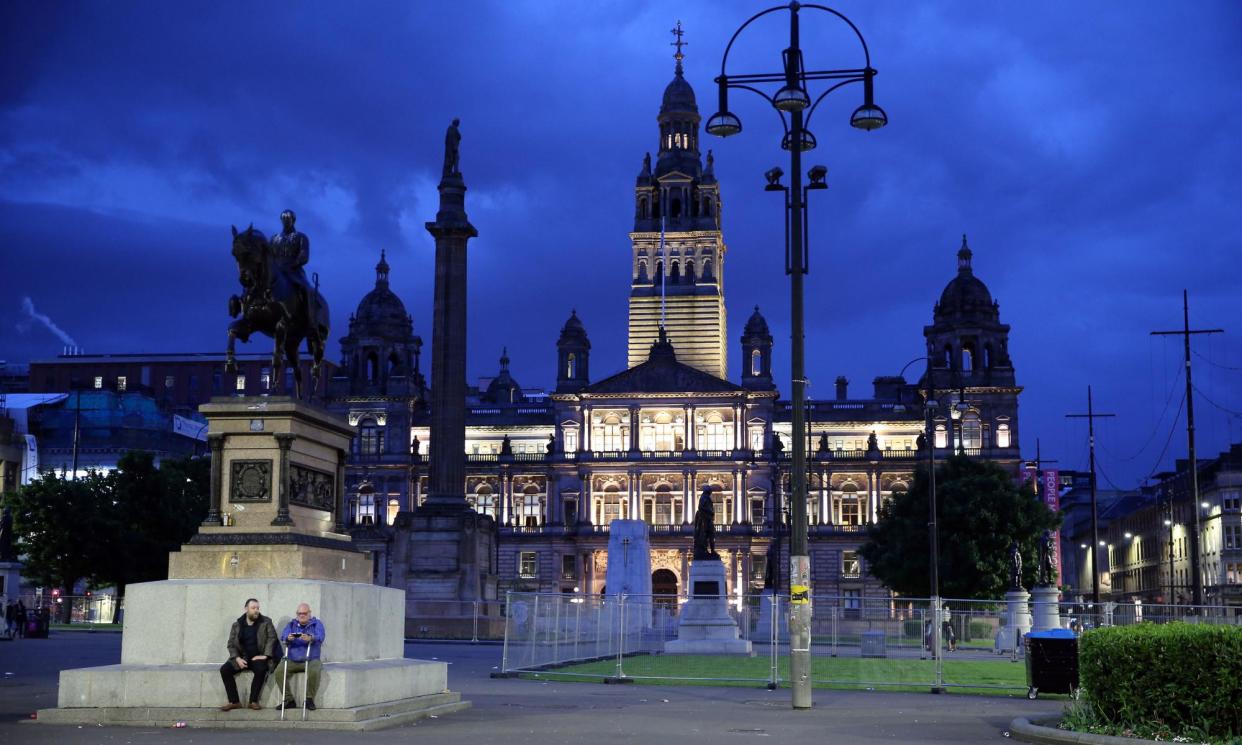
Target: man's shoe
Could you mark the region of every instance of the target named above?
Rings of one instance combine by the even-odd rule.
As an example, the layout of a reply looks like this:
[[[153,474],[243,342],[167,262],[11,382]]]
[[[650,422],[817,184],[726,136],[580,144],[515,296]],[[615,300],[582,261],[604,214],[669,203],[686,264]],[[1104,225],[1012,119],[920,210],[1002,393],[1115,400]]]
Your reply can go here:
[[[262,709],[261,705],[257,702],[251,702],[248,706],[249,709],[258,711]]]
[[[313,698],[309,697],[305,699],[305,708],[309,711],[313,711],[317,708],[314,702]]]
[[[227,712],[236,709],[242,708],[242,705],[239,703],[230,702],[220,707],[220,711]]]
[[[296,701],[289,699],[284,701],[276,707],[277,709],[283,711],[297,708]]]

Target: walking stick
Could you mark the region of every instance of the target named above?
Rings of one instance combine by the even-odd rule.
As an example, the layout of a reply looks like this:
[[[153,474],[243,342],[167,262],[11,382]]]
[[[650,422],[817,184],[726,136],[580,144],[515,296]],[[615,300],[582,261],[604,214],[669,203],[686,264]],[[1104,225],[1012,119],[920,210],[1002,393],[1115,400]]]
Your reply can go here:
[[[282,648],[285,652],[282,660],[283,674],[281,689],[281,695],[282,699],[280,704],[281,712],[281,721],[285,721],[285,716],[287,696],[288,656],[288,647],[286,642],[282,640]]]
[[[302,710],[302,720],[305,721],[307,716],[306,701],[306,696],[308,688],[309,671],[310,659],[309,655],[314,643],[313,637],[308,645],[304,663],[304,669],[303,673],[304,677],[303,699]]]

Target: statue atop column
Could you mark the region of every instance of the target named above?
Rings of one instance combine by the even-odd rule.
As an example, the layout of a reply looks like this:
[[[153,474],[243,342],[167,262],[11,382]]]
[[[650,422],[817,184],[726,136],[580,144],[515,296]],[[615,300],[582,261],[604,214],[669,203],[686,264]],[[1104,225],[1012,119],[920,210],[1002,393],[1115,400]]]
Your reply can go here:
[[[447,130],[445,138],[445,152],[442,176],[460,175],[459,164],[459,148],[461,137],[459,130],[459,119],[455,117]]]
[[[714,540],[715,536],[715,513],[714,504],[711,496],[713,489],[710,485],[705,486],[699,500],[694,522],[694,542],[693,559],[718,559],[719,557],[715,550]]]

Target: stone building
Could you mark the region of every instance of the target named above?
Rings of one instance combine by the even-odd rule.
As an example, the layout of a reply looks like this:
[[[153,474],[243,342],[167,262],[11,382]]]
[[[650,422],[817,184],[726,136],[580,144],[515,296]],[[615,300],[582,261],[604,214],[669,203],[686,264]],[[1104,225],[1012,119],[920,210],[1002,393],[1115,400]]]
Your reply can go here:
[[[705,486],[712,486],[720,554],[727,570],[729,594],[747,594],[787,579],[791,404],[782,398],[772,375],[773,340],[763,315],[755,308],[738,338],[728,339],[723,288],[724,245],[720,186],[699,151],[699,116],[693,92],[678,65],[657,114],[659,153],[654,168],[646,158],[636,186],[627,369],[600,377],[591,374],[591,343],[584,320],[572,310],[547,354],[556,354],[557,381],[552,392],[520,386],[505,352],[495,375],[467,392],[465,496],[476,511],[493,516],[500,526],[496,561],[502,589],[595,593],[604,592],[609,521],[635,517],[649,523],[653,592],[684,595],[696,499]],[[360,430],[346,477],[357,539],[375,551],[377,581],[396,584],[385,554],[397,511],[409,510],[426,498],[429,422],[409,315],[388,286],[386,262],[381,262],[375,290],[364,299],[342,344],[342,363],[330,389],[330,404]],[[907,486],[921,457],[923,382],[888,375],[875,378],[872,391],[851,398],[845,378],[838,379],[835,399],[807,402],[810,426],[808,513],[814,594],[855,598],[883,592],[857,554],[866,524],[875,520],[882,502]],[[923,334],[940,412],[934,415],[937,458],[958,451],[995,460],[1018,474],[1018,388],[1008,350],[1008,330],[988,289],[973,273],[971,250],[963,238],[955,274],[944,289]],[[726,347],[736,343],[741,374],[729,378]]]

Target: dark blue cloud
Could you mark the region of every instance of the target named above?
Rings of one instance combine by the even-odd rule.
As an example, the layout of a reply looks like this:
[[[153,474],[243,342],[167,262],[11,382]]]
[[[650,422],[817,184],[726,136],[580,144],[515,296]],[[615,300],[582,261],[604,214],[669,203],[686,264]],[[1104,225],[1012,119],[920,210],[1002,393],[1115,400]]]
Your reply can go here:
[[[394,282],[424,338],[429,338],[432,245],[421,224],[432,217],[444,127],[461,116],[468,210],[481,235],[470,247],[470,374],[489,375],[506,343],[518,378],[529,386],[553,381],[555,334],[575,306],[592,336],[600,376],[623,365],[632,184],[644,152],[655,149],[658,98],[673,73],[668,31],[679,17],[688,29],[686,71],[708,116],[724,43],[755,6],[749,3],[423,3],[183,3],[179,4],[9,3],[0,8],[0,225],[0,355],[15,360],[54,355],[63,342],[22,313],[25,296],[91,352],[220,349],[232,276],[227,226],[252,222],[274,232],[280,208],[297,208],[341,334],[353,307],[370,286],[379,249],[387,249]],[[1179,325],[1181,288],[1190,288],[1193,324],[1228,327],[1242,316],[1239,274],[1242,93],[1236,83],[1242,57],[1234,40],[1242,12],[1234,3],[1005,5],[889,2],[843,6],[868,39],[890,127],[865,135],[845,125],[860,92],[846,89],[830,97],[810,123],[821,145],[807,161],[829,165],[831,188],[813,199],[807,335],[812,396],[829,396],[832,378],[846,374],[857,392],[922,352],[921,329],[953,267],[961,232],[969,233],[977,272],[1000,302],[1022,385],[1022,446],[1032,452],[1035,438],[1066,467],[1085,466],[1084,433],[1062,415],[1082,408],[1091,382],[1100,405],[1120,415],[1102,434],[1103,464],[1112,479],[1132,483],[1154,467],[1176,404],[1159,420],[1180,349],[1147,333]],[[762,305],[778,341],[777,374],[787,379],[788,306],[779,203],[760,189],[762,171],[784,161],[775,114],[757,97],[731,102],[747,128],[738,138],[711,142],[722,187],[728,257],[725,280],[734,338],[753,304]],[[1215,402],[1242,412],[1242,373],[1209,364],[1242,367],[1242,327],[1200,345],[1203,389]],[[816,67],[854,67],[861,62],[848,30],[807,13],[802,27],[807,63]],[[730,70],[774,68],[786,28],[775,14],[742,34]],[[1242,438],[1242,421],[1200,401],[1202,453]],[[1185,450],[1179,433],[1164,460]]]

